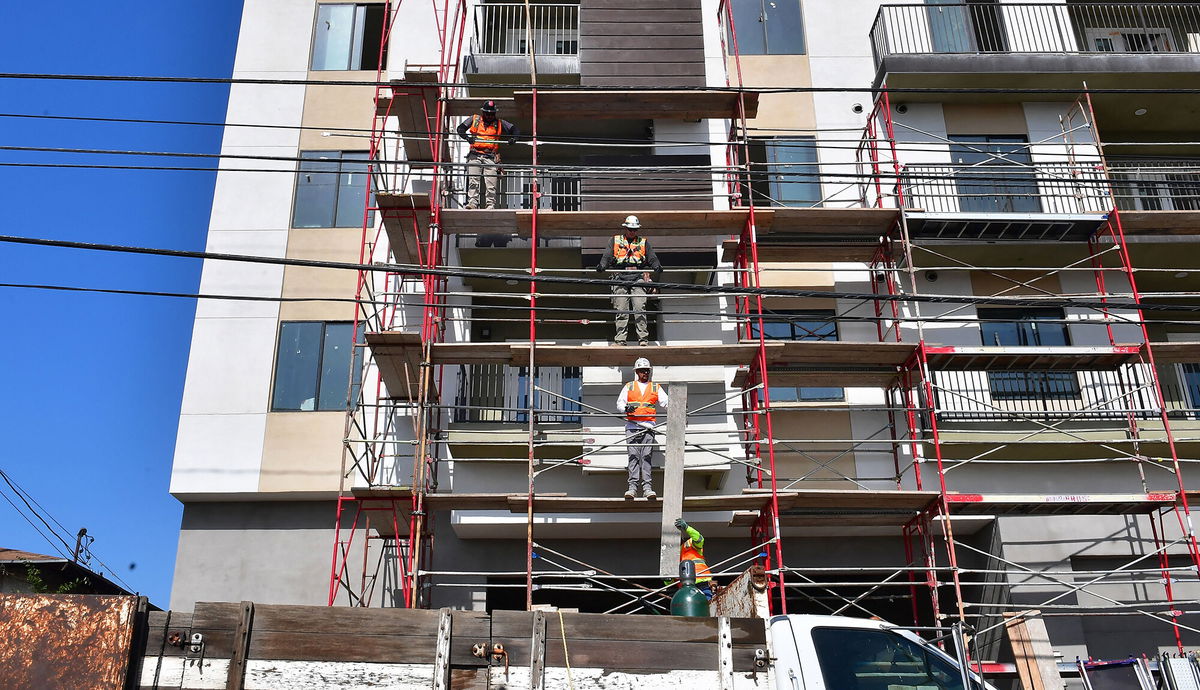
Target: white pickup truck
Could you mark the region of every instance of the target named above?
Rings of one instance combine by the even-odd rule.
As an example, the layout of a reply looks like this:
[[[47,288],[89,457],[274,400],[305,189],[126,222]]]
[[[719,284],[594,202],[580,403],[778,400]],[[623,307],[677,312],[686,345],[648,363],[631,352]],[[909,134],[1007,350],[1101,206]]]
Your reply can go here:
[[[773,690],[955,690],[987,688],[974,673],[964,673],[959,662],[913,632],[880,621],[828,616],[792,615],[772,617],[768,622],[768,633],[774,659],[772,664]]]

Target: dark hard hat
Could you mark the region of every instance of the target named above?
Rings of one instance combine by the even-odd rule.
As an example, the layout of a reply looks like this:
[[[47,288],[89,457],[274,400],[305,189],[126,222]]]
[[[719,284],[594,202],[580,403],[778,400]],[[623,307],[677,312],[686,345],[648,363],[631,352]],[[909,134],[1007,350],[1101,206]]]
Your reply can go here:
[[[481,112],[488,113],[497,113],[497,108],[496,103],[492,100],[487,100],[481,107]]]

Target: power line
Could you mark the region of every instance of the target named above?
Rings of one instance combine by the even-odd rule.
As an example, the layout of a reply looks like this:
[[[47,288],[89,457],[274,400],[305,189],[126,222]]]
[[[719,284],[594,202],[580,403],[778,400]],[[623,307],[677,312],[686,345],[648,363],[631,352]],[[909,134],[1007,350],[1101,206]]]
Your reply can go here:
[[[124,253],[261,264],[391,273],[406,275],[509,280],[550,284],[607,286],[624,285],[623,281],[614,279],[524,275],[517,273],[422,267],[410,265],[379,263],[360,263],[155,248],[0,235],[0,242],[6,243]],[[962,295],[908,295],[777,288],[755,288],[688,284],[654,281],[643,284],[649,288],[724,295],[786,297],[808,297],[829,299],[876,300],[887,302],[923,302],[945,304],[991,304],[1009,306],[1069,306],[1102,309],[1140,309],[1148,311],[1175,311],[1200,312],[1200,303],[1192,305],[1168,305],[1148,304],[1127,299],[1116,300],[1060,299],[1032,297],[989,297]]]
[[[869,86],[839,87],[776,87],[640,85],[635,89],[624,86],[567,84],[539,84],[535,87],[527,83],[501,83],[479,82],[469,84],[474,88],[487,88],[550,91],[588,91],[600,93],[617,93],[631,91],[745,93],[769,94],[778,93],[852,93],[929,94],[1078,94],[1086,92],[1093,94],[1170,94],[1189,95],[1200,94],[1200,88],[1084,88],[986,87],[879,87]],[[239,85],[264,85],[390,87],[413,89],[448,88],[462,88],[464,84],[456,82],[430,82],[410,83],[402,81],[285,79],[148,76],[130,75],[100,75],[36,73],[0,73],[0,79],[152,83]]]

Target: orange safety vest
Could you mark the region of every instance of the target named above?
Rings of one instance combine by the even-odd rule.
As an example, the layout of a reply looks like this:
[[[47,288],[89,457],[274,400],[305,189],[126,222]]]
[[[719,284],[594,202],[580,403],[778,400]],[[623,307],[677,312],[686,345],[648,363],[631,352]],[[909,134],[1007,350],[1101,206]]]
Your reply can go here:
[[[471,125],[467,131],[476,138],[471,145],[471,151],[496,156],[497,162],[499,159],[498,153],[503,127],[502,121],[498,118],[491,124],[486,123],[480,115],[473,115]]]
[[[626,420],[636,422],[654,422],[656,414],[656,407],[659,396],[659,389],[657,384],[651,381],[644,391],[640,391],[636,381],[627,384],[626,388],[627,392],[626,397],[627,402],[634,403],[638,405],[632,414],[627,415]]]
[[[639,238],[631,242],[623,234],[613,236],[613,253],[616,263],[620,266],[640,267],[645,262],[647,250],[645,238]]]
[[[692,539],[688,538],[681,546],[680,555],[680,562],[692,560],[695,564],[696,579],[697,583],[704,581],[712,581],[711,572],[706,563],[702,552],[694,546]]]

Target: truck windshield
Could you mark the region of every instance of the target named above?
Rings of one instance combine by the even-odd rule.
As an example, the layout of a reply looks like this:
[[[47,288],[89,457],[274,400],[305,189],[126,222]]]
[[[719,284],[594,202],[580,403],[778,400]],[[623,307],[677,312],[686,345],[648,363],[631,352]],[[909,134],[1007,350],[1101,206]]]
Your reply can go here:
[[[958,667],[920,645],[891,632],[845,628],[816,628],[811,631],[826,687],[832,690],[964,690]],[[972,680],[970,690],[977,690],[981,687]]]

